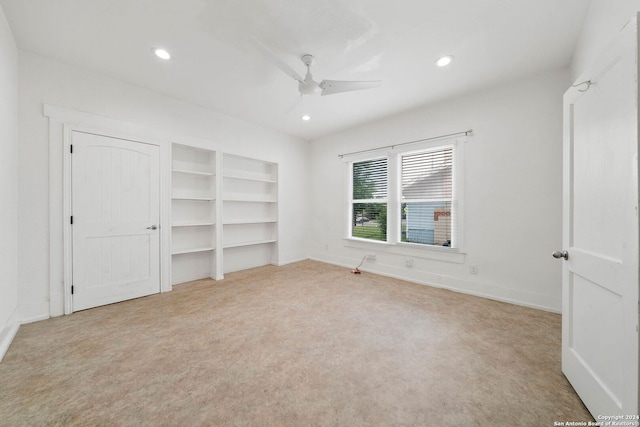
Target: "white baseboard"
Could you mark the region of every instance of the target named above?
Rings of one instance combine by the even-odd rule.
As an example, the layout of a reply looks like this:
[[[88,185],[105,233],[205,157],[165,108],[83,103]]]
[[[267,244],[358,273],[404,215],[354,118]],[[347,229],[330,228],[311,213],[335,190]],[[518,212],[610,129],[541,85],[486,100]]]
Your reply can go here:
[[[561,313],[561,299],[554,298],[549,296],[527,291],[503,287],[488,283],[477,282],[454,277],[433,274],[425,272],[419,272],[425,279],[420,279],[407,275],[405,270],[394,266],[377,264],[373,265],[365,263],[360,269],[361,271],[433,287],[445,289],[474,296],[555,313]],[[312,256],[308,259],[349,268],[353,268],[360,262],[345,258],[334,259]]]
[[[20,306],[18,310],[17,320],[18,320],[20,324],[25,324],[47,319],[51,318],[49,310],[50,310],[49,302],[44,302],[34,303]]]
[[[16,320],[16,311],[11,316],[2,330],[0,330],[0,363],[12,342],[21,324]]]
[[[360,261],[353,262],[351,259],[346,259],[345,257],[344,261],[328,260],[324,258],[311,256],[310,255],[309,259],[315,261],[326,263],[342,267],[354,269],[360,262]],[[360,269],[363,271],[370,271],[366,269],[364,270]],[[371,271],[373,273],[378,274],[378,273]],[[347,260],[349,261],[351,262],[347,262]]]
[[[282,266],[299,262],[305,261],[311,258],[307,257],[304,257],[304,258],[297,259],[284,261],[277,264],[277,266],[281,267]]]

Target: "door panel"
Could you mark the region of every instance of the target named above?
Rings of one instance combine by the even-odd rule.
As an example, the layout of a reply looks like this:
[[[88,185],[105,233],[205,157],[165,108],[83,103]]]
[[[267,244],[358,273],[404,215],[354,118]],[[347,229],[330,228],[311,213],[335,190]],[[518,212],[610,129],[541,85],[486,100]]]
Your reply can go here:
[[[152,145],[105,136],[72,131],[73,152],[72,156],[73,244],[73,310],[80,310],[159,292],[159,230],[147,228],[159,224],[159,147]]]
[[[564,166],[563,245],[570,255],[563,263],[563,326],[562,359],[563,371],[597,421],[599,415],[630,415],[638,413],[638,217],[637,152],[638,148],[636,34],[635,20],[628,24],[621,35],[580,82],[589,81],[571,88],[564,96]]]

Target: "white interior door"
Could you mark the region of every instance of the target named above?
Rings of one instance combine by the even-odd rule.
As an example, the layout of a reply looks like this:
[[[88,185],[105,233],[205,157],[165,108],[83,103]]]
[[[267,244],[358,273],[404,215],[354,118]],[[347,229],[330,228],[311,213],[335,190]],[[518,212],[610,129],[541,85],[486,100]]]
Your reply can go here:
[[[72,298],[74,311],[81,310],[160,292],[159,267],[159,150],[158,146],[101,135],[72,131],[72,185],[73,293]]]
[[[579,82],[591,81],[568,90],[564,98],[564,165],[563,244],[569,258],[563,261],[563,308],[562,365],[564,373],[596,420],[601,422],[600,416],[638,414],[638,268],[638,148],[637,67],[636,54],[637,38],[635,19],[624,28],[617,40]]]

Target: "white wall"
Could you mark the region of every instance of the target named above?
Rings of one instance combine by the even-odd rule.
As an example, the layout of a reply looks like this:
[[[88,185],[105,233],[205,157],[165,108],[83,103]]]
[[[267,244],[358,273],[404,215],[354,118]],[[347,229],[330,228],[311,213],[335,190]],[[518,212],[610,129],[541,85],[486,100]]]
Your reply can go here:
[[[18,63],[17,48],[3,12],[0,7],[0,199],[2,206],[0,212],[0,360],[17,329],[15,314],[18,303],[17,259],[17,194],[18,176],[17,172],[18,154],[18,145],[17,120],[18,106],[17,102],[18,92]]]
[[[49,316],[49,231],[49,204],[61,205],[61,183],[49,181],[49,156],[56,153],[49,153],[48,119],[43,116],[43,103],[85,112],[143,126],[153,130],[211,141],[210,148],[279,163],[280,197],[279,202],[281,229],[279,247],[281,264],[307,258],[306,233],[307,194],[308,142],[266,128],[242,121],[107,77],[60,63],[28,52],[20,51],[19,56],[20,91],[19,96],[19,130],[20,134],[19,161],[19,189],[18,204],[21,214],[19,218],[18,275],[20,285],[19,298],[22,318],[27,321]],[[55,271],[54,283],[59,281],[62,288],[62,252],[57,253],[54,247]],[[50,183],[53,189],[52,199],[49,201]],[[53,314],[63,311],[59,306]]]
[[[572,70],[572,80],[577,79],[597,58],[607,47],[623,27],[640,9],[640,0],[591,0],[581,33],[575,48],[571,66]]]
[[[312,199],[311,204],[312,220],[311,256],[316,259],[343,265],[357,266],[365,253],[376,253],[377,261],[363,265],[369,271],[555,311],[561,311],[561,264],[551,257],[551,252],[561,247],[562,195],[562,96],[569,84],[569,69],[563,69],[531,77],[433,106],[429,106],[313,141],[311,145]],[[405,256],[389,253],[385,251],[345,247],[343,239],[345,217],[346,165],[338,158],[338,154],[467,130],[474,129],[474,134],[466,144],[465,193],[465,228],[466,254],[463,264],[414,257],[413,268],[405,268]],[[470,275],[470,265],[478,266],[478,275]]]

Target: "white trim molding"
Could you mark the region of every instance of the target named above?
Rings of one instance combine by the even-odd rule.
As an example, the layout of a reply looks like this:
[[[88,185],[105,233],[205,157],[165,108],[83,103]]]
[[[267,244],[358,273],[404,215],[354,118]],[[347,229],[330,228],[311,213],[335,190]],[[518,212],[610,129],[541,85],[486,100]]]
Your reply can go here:
[[[21,323],[17,319],[17,308],[10,317],[2,330],[0,330],[0,362],[8,350],[14,338],[17,333]]]
[[[439,274],[419,271],[420,278],[412,277],[407,274],[407,270],[393,265],[386,265],[377,260],[374,265],[365,263],[358,269],[364,272],[406,281],[432,287],[446,289],[456,292],[507,303],[555,313],[561,313],[561,299],[533,292],[509,288],[490,283],[468,280],[443,274]],[[312,256],[308,259],[353,269],[361,260],[344,257],[333,257]]]

